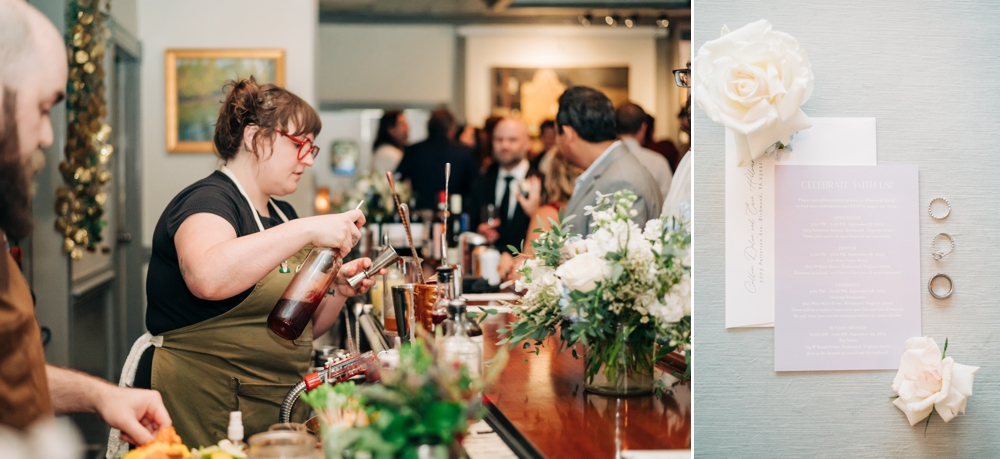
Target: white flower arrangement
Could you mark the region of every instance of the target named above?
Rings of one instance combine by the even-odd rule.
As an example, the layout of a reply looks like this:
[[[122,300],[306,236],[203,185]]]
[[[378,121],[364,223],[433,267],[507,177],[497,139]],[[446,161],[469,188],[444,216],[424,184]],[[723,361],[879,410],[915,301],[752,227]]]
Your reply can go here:
[[[338,194],[331,199],[333,213],[341,213],[355,208],[360,201],[365,200],[365,213],[370,221],[375,216],[387,219],[397,213],[394,199],[392,195],[392,190],[384,176],[373,172],[367,175],[360,175],[351,190]],[[396,180],[396,189],[399,196],[400,202],[408,202],[411,196],[411,191],[406,181]]]
[[[691,279],[690,234],[683,222],[671,217],[649,220],[643,230],[630,220],[636,213],[632,208],[637,198],[631,191],[621,191],[610,195],[598,194],[597,205],[586,209],[593,219],[591,235],[586,239],[564,232],[563,225],[571,216],[558,222],[551,220],[552,228],[543,233],[532,243],[534,258],[526,260],[518,271],[523,277],[516,286],[524,295],[520,303],[511,306],[517,320],[501,331],[502,343],[538,347],[546,337],[559,333],[562,349],[570,349],[580,342],[590,346],[614,340],[621,333],[628,334],[628,342],[643,343],[630,348],[639,357],[630,361],[648,361],[651,372],[655,343],[660,343],[658,358],[681,347],[690,354]],[[588,362],[586,376],[590,380],[602,364],[610,369],[614,364],[609,356],[596,352],[594,358],[604,360]]]
[[[760,20],[731,32],[724,25],[721,38],[707,42],[701,47],[692,63],[693,83],[692,96],[701,108],[713,121],[724,125],[734,132],[738,154],[738,166],[743,167],[763,156],[788,147],[793,133],[812,127],[812,123],[800,108],[810,97],[815,82],[808,58],[795,39],[788,34],[772,30],[772,26],[767,20]]]

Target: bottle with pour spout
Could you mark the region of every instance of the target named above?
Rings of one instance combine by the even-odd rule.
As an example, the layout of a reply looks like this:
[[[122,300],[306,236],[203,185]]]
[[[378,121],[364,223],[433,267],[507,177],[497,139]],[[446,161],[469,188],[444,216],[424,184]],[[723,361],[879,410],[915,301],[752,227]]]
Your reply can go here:
[[[267,321],[269,329],[282,338],[289,340],[297,339],[302,333],[325,295],[330,288],[342,266],[342,261],[332,248],[316,247],[311,250],[298,269],[290,283],[271,312]]]

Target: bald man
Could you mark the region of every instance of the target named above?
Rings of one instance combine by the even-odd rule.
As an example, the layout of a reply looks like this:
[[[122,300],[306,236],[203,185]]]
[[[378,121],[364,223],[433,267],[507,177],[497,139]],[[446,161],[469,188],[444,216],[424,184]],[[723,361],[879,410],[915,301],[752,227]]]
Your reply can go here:
[[[0,425],[23,430],[56,414],[76,412],[96,412],[110,425],[123,431],[123,438],[138,445],[152,439],[155,431],[171,423],[158,392],[121,388],[84,374],[46,364],[32,297],[27,283],[14,260],[6,249],[8,238],[17,239],[29,236],[32,230],[31,198],[34,177],[45,164],[40,148],[52,145],[54,136],[49,112],[64,100],[68,69],[62,36],[46,17],[22,0],[0,0],[0,243],[5,249],[0,262]]]
[[[494,161],[481,178],[474,183],[466,212],[470,215],[470,227],[474,228],[498,249],[502,252],[509,252],[508,245],[520,249],[532,217],[533,209],[525,209],[528,205],[525,195],[533,181],[535,189],[540,189],[540,181],[536,178],[529,182],[529,177],[538,176],[538,171],[532,168],[527,158],[531,147],[531,140],[526,126],[521,121],[507,118],[499,121],[494,129],[492,141]],[[495,223],[491,226],[488,221],[487,208],[492,204],[495,210]]]

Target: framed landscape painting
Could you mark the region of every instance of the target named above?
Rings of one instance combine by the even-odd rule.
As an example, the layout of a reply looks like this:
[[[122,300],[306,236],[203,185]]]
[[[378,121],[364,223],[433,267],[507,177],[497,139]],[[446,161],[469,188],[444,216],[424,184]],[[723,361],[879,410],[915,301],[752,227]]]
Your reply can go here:
[[[626,64],[621,66],[582,68],[528,68],[496,67],[492,68],[491,83],[491,114],[501,116],[518,118],[525,122],[531,132],[537,134],[539,126],[545,120],[554,119],[558,109],[558,98],[568,87],[580,85],[592,87],[604,93],[616,106],[628,100],[629,69]]]
[[[212,153],[214,130],[220,106],[225,96],[223,88],[227,81],[253,77],[261,85],[269,83],[285,86],[285,53],[283,49],[205,49],[201,50],[167,50],[165,56],[166,127],[167,151],[171,153]]]

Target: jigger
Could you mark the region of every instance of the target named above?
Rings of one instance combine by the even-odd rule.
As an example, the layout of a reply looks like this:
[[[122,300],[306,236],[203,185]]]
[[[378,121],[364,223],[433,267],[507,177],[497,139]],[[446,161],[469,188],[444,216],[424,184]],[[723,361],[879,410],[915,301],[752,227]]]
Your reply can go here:
[[[377,258],[373,261],[373,265],[369,268],[360,273],[357,274],[349,279],[348,282],[351,287],[356,289],[361,284],[363,280],[371,277],[377,274],[382,269],[396,261],[398,259],[398,255],[392,247],[386,244]]]

